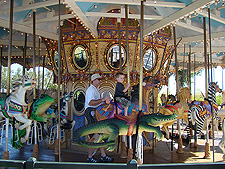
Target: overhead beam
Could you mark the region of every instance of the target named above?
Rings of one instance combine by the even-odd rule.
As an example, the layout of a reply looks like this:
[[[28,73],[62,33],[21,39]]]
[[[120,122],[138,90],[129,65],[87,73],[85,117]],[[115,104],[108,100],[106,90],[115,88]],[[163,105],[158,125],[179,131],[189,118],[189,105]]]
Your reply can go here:
[[[50,6],[58,4],[58,1],[53,0],[49,0],[49,1],[40,2],[27,5],[23,5],[23,6],[16,7],[13,9],[14,13],[17,12],[25,11],[33,9],[36,9],[48,6]],[[9,13],[10,9],[9,11],[9,8],[5,8],[7,9],[1,9],[0,14],[1,15]],[[62,0],[61,2],[63,2]]]
[[[183,27],[188,29],[193,30],[197,32],[203,33],[203,29],[192,25],[190,24],[185,23],[181,22],[177,22],[176,25]]]
[[[221,23],[225,24],[225,19],[216,15],[212,13],[210,13],[210,19],[212,19]],[[204,11],[199,12],[200,14],[206,17],[208,17],[208,12],[207,12],[203,10]]]
[[[24,45],[24,41],[17,41],[13,40],[12,43],[13,46],[23,46]],[[7,45],[8,47],[9,41],[9,40],[0,39],[0,45]],[[33,47],[33,42],[27,42],[27,47]],[[46,47],[46,45],[42,43],[40,44],[41,48],[45,49]],[[40,45],[38,44],[40,43],[36,43],[36,46]]]
[[[13,29],[16,30],[27,33],[32,34],[33,34],[33,28],[31,27],[20,24],[14,22],[13,25]],[[47,38],[55,40],[57,40],[58,36],[58,35],[53,33],[44,31],[39,29],[36,29],[36,35],[37,35]],[[9,24],[8,22],[10,21],[6,20],[0,19],[0,26],[2,27],[9,28]]]
[[[164,2],[150,1],[146,1],[145,4],[145,6],[163,7],[182,8],[185,7],[185,3],[173,2]],[[110,0],[96,0],[93,2],[97,3],[113,4],[117,4],[126,5],[124,4],[131,5],[139,5],[140,7],[141,3],[140,2],[141,0],[113,0],[114,1]],[[80,2],[92,2],[94,1],[92,0],[75,0],[73,1]]]
[[[76,3],[74,0],[65,0],[65,3],[68,4],[68,5],[74,12],[84,24],[86,27],[90,29],[90,30],[94,35],[96,38],[98,35],[97,30],[85,15],[78,5]]]
[[[198,42],[203,41],[203,34],[201,35],[186,37],[182,37],[182,39],[181,43],[185,43]],[[223,38],[225,38],[225,31],[221,31],[221,32],[212,33],[211,35],[212,39]],[[173,45],[173,40],[170,40],[168,43],[169,45]],[[180,38],[176,39],[179,40],[179,39]]]
[[[58,16],[54,16],[52,17],[48,17],[40,19],[36,19],[36,23],[46,22],[50,21],[54,21],[58,20]],[[62,20],[76,17],[72,14],[68,14],[66,15],[61,15],[60,18]],[[32,20],[28,21],[23,22],[23,25],[27,25],[32,24]]]
[[[160,21],[151,26],[147,27],[149,28],[144,29],[144,36],[150,33],[151,32],[152,32],[161,28],[175,21],[184,16],[189,14],[198,9],[205,6],[208,3],[212,1],[213,0],[198,0],[192,3],[188,6],[187,6],[172,14]]]
[[[93,16],[104,17],[119,18],[125,18],[125,13],[112,13],[96,12],[86,12],[85,15],[88,16]],[[147,20],[160,20],[164,18],[162,16],[154,15],[144,15],[144,19]],[[129,13],[128,18],[136,19],[140,19],[140,15],[138,14],[130,14]]]

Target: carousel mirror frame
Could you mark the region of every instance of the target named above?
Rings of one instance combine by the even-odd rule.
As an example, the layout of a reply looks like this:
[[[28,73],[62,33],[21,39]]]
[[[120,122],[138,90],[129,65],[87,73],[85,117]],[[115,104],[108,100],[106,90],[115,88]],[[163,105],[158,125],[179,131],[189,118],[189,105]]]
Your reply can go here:
[[[81,70],[85,70],[89,68],[89,50],[90,50],[87,46],[79,44],[75,45],[72,49],[71,58],[72,56],[73,63],[76,69]],[[75,55],[75,50],[79,47],[83,48],[86,53],[87,59],[86,63],[84,67],[80,67],[75,60],[74,53]]]
[[[75,91],[74,94],[73,100],[73,104],[76,114],[83,115],[85,108],[85,104],[82,109],[83,110],[78,111],[75,106],[75,102],[74,104],[75,100],[75,95],[76,95],[78,91],[82,92],[84,96],[84,105],[85,103],[86,95],[84,91],[85,90],[79,89]]]
[[[153,47],[154,48],[150,47],[146,47],[144,50],[143,63],[143,67],[145,72],[150,72],[154,70],[156,66],[158,58],[158,54],[157,50]],[[152,50],[153,51],[155,56],[153,64],[151,68],[150,69],[146,69],[145,64],[144,66],[144,61],[146,53],[150,50]]]
[[[104,58],[107,67],[111,70],[118,70],[121,68],[119,67],[117,68],[112,66],[110,62],[109,61],[109,54],[111,50],[114,46],[118,46],[119,48],[119,44],[117,43],[112,43],[114,44],[110,44],[106,47],[105,51],[106,49],[105,56],[105,60]],[[124,58],[125,58],[122,64],[122,69],[125,69],[126,64],[127,60],[126,52],[125,48],[121,43],[121,52],[123,49],[124,53]]]

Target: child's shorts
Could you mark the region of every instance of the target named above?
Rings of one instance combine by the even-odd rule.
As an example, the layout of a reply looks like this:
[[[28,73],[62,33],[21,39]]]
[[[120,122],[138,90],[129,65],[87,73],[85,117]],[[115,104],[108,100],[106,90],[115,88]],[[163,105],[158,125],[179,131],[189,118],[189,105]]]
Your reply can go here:
[[[129,107],[131,105],[129,101],[130,100],[125,99],[127,98],[121,97],[116,97],[116,102],[118,102],[122,104],[120,105],[124,108]]]

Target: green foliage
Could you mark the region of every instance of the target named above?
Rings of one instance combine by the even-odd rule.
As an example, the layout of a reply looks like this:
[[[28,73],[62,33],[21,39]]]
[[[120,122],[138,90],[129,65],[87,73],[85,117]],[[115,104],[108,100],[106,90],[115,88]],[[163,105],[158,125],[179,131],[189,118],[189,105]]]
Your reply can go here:
[[[49,89],[57,89],[57,87],[54,83],[53,85],[53,78],[52,71],[50,71],[47,69],[45,69],[44,82],[44,89],[48,88]],[[7,67],[2,67],[1,78],[1,88],[7,89],[8,84],[7,86],[8,69]],[[13,82],[19,78],[21,75],[22,77],[22,68],[19,67],[14,73],[14,70],[11,70],[10,85],[11,87]],[[43,71],[40,71],[40,81],[36,83],[36,88],[42,89],[42,77]],[[28,72],[26,69],[25,73],[28,77],[33,78],[33,69],[30,69]],[[36,80],[38,77],[38,72],[36,72]],[[39,83],[39,87],[38,85]]]

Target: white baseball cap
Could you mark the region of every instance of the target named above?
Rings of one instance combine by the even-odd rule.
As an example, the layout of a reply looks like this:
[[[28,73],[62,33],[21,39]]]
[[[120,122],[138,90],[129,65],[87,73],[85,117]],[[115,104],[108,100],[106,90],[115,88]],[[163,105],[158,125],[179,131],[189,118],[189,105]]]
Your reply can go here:
[[[102,78],[102,76],[101,76],[97,73],[93,74],[91,77],[91,81],[94,81],[95,79]]]

